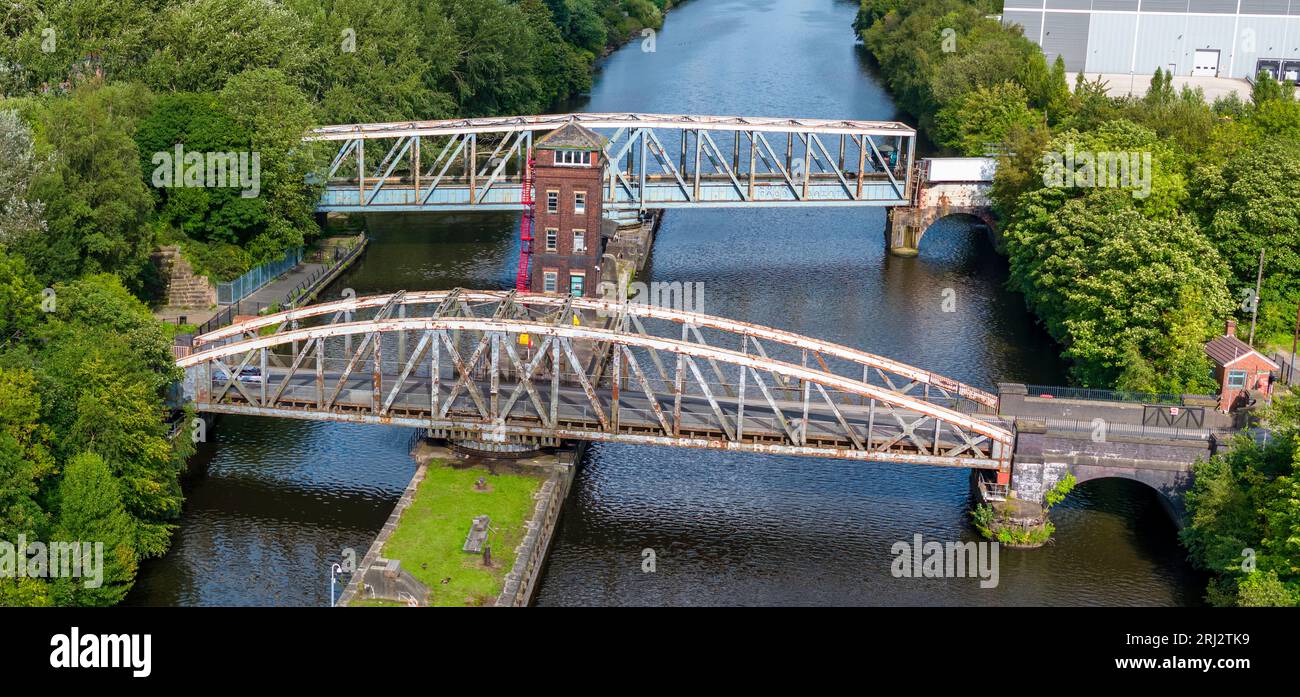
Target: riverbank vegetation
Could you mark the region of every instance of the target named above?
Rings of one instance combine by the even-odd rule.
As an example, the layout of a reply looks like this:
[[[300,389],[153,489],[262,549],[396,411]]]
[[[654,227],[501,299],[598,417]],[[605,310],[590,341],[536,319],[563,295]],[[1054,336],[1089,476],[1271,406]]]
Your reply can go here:
[[[1300,456],[1300,398],[1288,396],[1275,402],[1264,417],[1270,431],[1267,439],[1258,440],[1243,433],[1228,451],[1196,466],[1193,488],[1186,496],[1190,524],[1180,534],[1194,564],[1214,574],[1206,598],[1211,604],[1223,606],[1300,606],[1300,477],[1296,477]]]
[[[1255,344],[1262,349],[1289,339],[1300,298],[1300,108],[1291,86],[1260,75],[1248,100],[1232,95],[1208,103],[1200,89],[1174,89],[1171,76],[1157,67],[1145,96],[1111,96],[1107,84],[1078,75],[1071,86],[1062,61],[1051,65],[1017,27],[1004,27],[989,17],[998,9],[984,0],[863,0],[855,26],[896,98],[938,145],[958,155],[995,155],[999,163],[992,196],[1010,266],[1010,281],[1069,359],[1071,378],[1081,386],[1178,393],[1216,391],[1202,346],[1232,316],[1249,324],[1261,250],[1266,255]],[[1300,598],[1300,492],[1295,479],[1300,402],[1286,397],[1265,417],[1271,434],[1263,445],[1243,435],[1228,451],[1197,467],[1194,490],[1186,497],[1191,522],[1182,537],[1194,563],[1217,574],[1207,599],[1221,605],[1295,605]],[[1099,157],[1128,157],[1128,178],[1105,182]]]
[[[1072,89],[1062,61],[1049,65],[1039,48],[1015,27],[1004,27],[989,17],[997,9],[982,0],[864,0],[855,25],[897,100],[937,144],[959,155],[997,155],[1000,162],[993,193],[1011,273],[1010,282],[1062,347],[1074,382],[1083,386],[1180,393],[1213,391],[1210,366],[1200,347],[1233,313],[1249,324],[1260,251],[1266,250],[1266,272],[1259,303],[1259,338],[1289,337],[1300,293],[1300,108],[1288,89],[1266,78],[1260,78],[1249,101],[1233,96],[1208,104],[1199,89],[1174,90],[1169,74],[1156,70],[1150,91],[1144,97],[1110,96],[1106,84],[1075,75]],[[1098,157],[1125,157],[1129,177],[1110,182]]]
[[[19,257],[0,255],[0,436],[0,539],[20,548],[15,553],[35,559],[43,554],[36,545],[23,550],[18,542],[47,544],[52,542],[102,543],[102,583],[88,585],[83,578],[43,578],[53,560],[49,557],[26,578],[15,578],[15,558],[7,559],[7,573],[0,574],[0,605],[100,605],[117,603],[131,587],[139,560],[165,553],[182,501],[179,479],[185,460],[193,450],[188,429],[178,438],[169,437],[162,397],[179,374],[170,353],[170,339],[145,306],[111,273],[88,275],[43,289]]]
[[[256,264],[274,259],[317,233],[311,214],[317,192],[303,182],[323,156],[298,141],[304,129],[319,124],[543,113],[590,87],[592,64],[607,48],[660,25],[671,0],[129,0],[89,12],[80,1],[59,1],[14,7],[0,19],[0,110],[17,112],[35,133],[29,198],[45,203],[42,234],[14,235],[5,245],[24,256],[42,284],[101,270],[118,275],[129,288],[143,296],[153,280],[149,253],[158,242],[177,242],[199,272],[227,280]],[[187,152],[258,152],[261,192],[248,197],[240,187],[162,187],[152,180],[160,163],[154,157],[179,145]]]
[[[93,590],[69,582],[0,578],[0,604],[112,604],[126,595],[140,561],[164,553],[181,507],[180,468],[192,448],[187,428],[179,439],[166,439],[165,392],[177,377],[168,336],[145,306],[163,287],[150,253],[162,244],[177,244],[198,273],[227,280],[320,234],[311,214],[319,191],[308,183],[330,156],[300,143],[303,130],[321,124],[547,112],[590,87],[593,62],[610,47],[658,26],[673,0],[125,0],[109,3],[51,0],[39,3],[8,3],[0,16],[0,540],[100,540],[106,544],[105,585]],[[244,185],[168,187],[159,183],[161,158],[216,152],[257,154],[256,195]]]
[[[978,504],[971,512],[973,526],[983,537],[1011,547],[1028,548],[1039,547],[1051,541],[1056,529],[1049,516],[1051,508],[1063,501],[1078,483],[1074,474],[1068,473],[1045,492],[1041,504],[1029,504],[1015,499],[999,502]]]

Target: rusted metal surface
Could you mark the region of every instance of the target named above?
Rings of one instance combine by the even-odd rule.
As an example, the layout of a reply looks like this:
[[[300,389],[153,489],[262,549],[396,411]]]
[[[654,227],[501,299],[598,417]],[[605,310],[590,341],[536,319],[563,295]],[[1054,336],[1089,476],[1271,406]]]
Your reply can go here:
[[[965,386],[890,360],[781,331],[698,314],[591,299],[458,290],[432,293],[403,293],[345,300],[254,319],[203,337],[200,349],[176,362],[187,371],[188,390],[200,411],[420,426],[488,441],[580,439],[999,469],[1006,466],[1014,439],[1009,427],[996,418],[965,413],[936,402],[936,393],[949,400]],[[364,359],[370,363],[369,375],[353,375]],[[407,336],[419,337],[413,350],[406,354]],[[271,325],[281,330],[263,337],[260,330]]]
[[[903,378],[909,383],[893,386],[904,393],[918,385],[932,385],[944,391],[945,396],[961,397],[994,409],[997,405],[996,395],[928,371],[901,362],[848,347],[782,330],[694,312],[598,298],[519,293],[512,291],[470,291],[456,289],[449,291],[403,292],[396,302],[417,305],[440,305],[430,316],[435,317],[446,316],[458,302],[462,312],[467,304],[515,307],[516,316],[561,311],[566,317],[575,310],[601,317],[629,316],[632,330],[646,334],[643,318],[663,320],[695,328],[692,333],[699,337],[699,330],[707,328],[752,340],[759,355],[766,355],[758,340],[768,341],[794,348],[815,351],[824,364],[824,357],[840,358],[874,371],[883,379]],[[399,293],[327,302],[252,319],[195,338],[196,346],[252,334],[260,329],[342,312],[350,315],[366,309],[384,307]]]
[[[998,469],[998,462],[987,458],[967,457],[936,457],[924,454],[893,451],[859,451],[847,448],[806,447],[745,441],[738,442],[694,437],[667,437],[654,434],[615,434],[598,430],[567,427],[552,430],[548,429],[508,424],[501,427],[455,420],[434,420],[418,417],[396,416],[382,417],[364,413],[335,413],[312,411],[293,411],[232,404],[213,404],[203,408],[204,412],[310,420],[427,428],[459,434],[462,438],[475,440],[503,433],[508,436],[541,440],[552,439],[627,443],[631,444],[735,451],[763,454],[941,466],[991,470]]]

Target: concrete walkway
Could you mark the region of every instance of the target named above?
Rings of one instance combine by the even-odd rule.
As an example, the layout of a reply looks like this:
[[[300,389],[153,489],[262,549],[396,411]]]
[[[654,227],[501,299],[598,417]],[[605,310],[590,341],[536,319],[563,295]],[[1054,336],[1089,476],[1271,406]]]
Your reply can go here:
[[[1181,91],[1183,86],[1200,87],[1204,92],[1206,101],[1210,103],[1233,92],[1237,93],[1242,100],[1250,101],[1251,84],[1244,79],[1197,76],[1173,76],[1172,85],[1175,91]],[[1094,81],[1099,77],[1109,85],[1108,94],[1115,96],[1131,95],[1141,97],[1148,92],[1154,70],[1143,74],[1114,74],[1084,73],[1085,80]],[[1071,90],[1074,85],[1073,80],[1069,80]]]
[[[255,303],[268,306],[276,304],[285,305],[288,293],[305,281],[329,268],[329,264],[305,261],[288,272],[246,297],[242,302],[249,303]]]

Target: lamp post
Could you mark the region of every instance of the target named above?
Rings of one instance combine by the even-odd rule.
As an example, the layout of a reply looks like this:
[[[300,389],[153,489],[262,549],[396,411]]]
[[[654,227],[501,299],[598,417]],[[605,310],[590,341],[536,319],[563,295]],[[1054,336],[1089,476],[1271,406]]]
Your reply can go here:
[[[1262,283],[1262,271],[1264,266],[1265,256],[1265,249],[1261,247],[1260,257],[1257,276],[1257,282],[1255,288],[1255,294],[1252,300],[1252,314],[1250,334],[1248,344],[1253,347],[1254,337],[1258,312],[1258,308],[1260,300],[1259,296]]]
[[[342,573],[342,566],[338,563],[332,563],[330,569],[330,580],[331,584],[330,595],[330,607],[336,607],[335,597],[336,580],[337,574]]]

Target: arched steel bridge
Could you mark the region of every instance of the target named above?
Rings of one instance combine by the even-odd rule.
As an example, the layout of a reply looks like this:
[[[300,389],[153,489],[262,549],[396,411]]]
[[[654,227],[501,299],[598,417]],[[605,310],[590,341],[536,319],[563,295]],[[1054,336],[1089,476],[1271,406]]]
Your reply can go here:
[[[1011,426],[995,415],[995,395],[897,361],[790,332],[697,313],[594,298],[455,289],[448,291],[406,292],[328,302],[249,319],[196,338],[192,353],[177,362],[185,371],[185,393],[199,411],[423,427],[447,438],[554,445],[564,440],[586,440],[1009,470],[1013,443]]]
[[[327,212],[522,210],[522,174],[533,150],[533,135],[576,122],[605,136],[606,182],[602,203],[608,211],[682,207],[754,206],[892,206],[909,202],[916,130],[900,122],[622,113],[566,114],[343,125],[314,128],[303,140],[338,144],[326,174],[325,189],[318,211]]]

